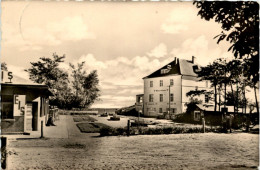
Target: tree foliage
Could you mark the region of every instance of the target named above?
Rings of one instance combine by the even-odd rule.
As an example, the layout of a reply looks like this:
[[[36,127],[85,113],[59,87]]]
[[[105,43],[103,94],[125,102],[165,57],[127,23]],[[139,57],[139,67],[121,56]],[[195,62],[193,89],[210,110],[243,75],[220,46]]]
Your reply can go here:
[[[198,73],[198,78],[199,76],[201,81],[205,80],[210,81],[211,84],[214,88],[214,101],[215,105],[214,109],[216,112],[217,102],[217,91],[219,88],[220,90],[223,82],[224,82],[225,68],[224,64],[222,59],[216,59],[212,64],[208,64],[207,66],[201,68],[201,69]]]
[[[258,114],[259,112],[258,103],[256,95],[257,84],[259,81],[259,3],[252,1],[237,1],[233,2],[225,1],[194,1],[194,5],[199,9],[198,15],[203,19],[208,21],[213,20],[218,23],[221,24],[222,32],[214,38],[217,38],[217,44],[224,40],[228,41],[231,45],[228,50],[233,52],[235,59],[243,59],[243,63],[241,68],[241,64],[236,61],[234,61],[227,66],[233,66],[232,70],[235,71],[234,76],[237,76],[236,72],[238,72],[242,67],[242,72],[238,73],[240,77],[245,77],[249,80],[246,84],[254,88],[255,93],[256,105]],[[229,81],[232,88],[232,79],[237,81],[240,79],[234,79],[231,74]],[[239,66],[236,71],[236,66]]]
[[[216,22],[221,24],[222,32],[214,38],[218,38],[217,43],[218,43],[224,40],[229,41],[231,45],[228,50],[233,52],[235,58],[242,58],[245,60],[247,68],[246,76],[254,82],[259,81],[259,3],[252,1],[237,1],[233,2],[225,1],[195,1],[194,4],[199,10],[198,15],[203,19],[208,21],[212,19]]]
[[[29,74],[31,80],[37,83],[43,84],[47,85],[49,89],[53,94],[54,96],[50,97],[50,104],[56,105],[60,108],[68,109],[77,108],[82,108],[90,106],[94,101],[98,99],[99,93],[98,95],[99,89],[97,88],[98,84],[98,76],[96,71],[92,71],[89,75],[83,70],[84,62],[77,65],[77,67],[72,64],[70,64],[72,71],[71,75],[66,71],[65,71],[59,67],[60,63],[63,63],[66,55],[60,56],[54,53],[52,58],[48,58],[44,57],[40,58],[40,61],[35,62],[31,62],[31,68],[26,70]],[[72,80],[69,82],[70,76]]]
[[[58,55],[54,53],[53,55],[53,59],[44,57],[40,58],[40,61],[35,62],[31,62],[31,68],[24,70],[29,73],[30,79],[35,82],[40,84],[44,84],[48,86],[49,90],[51,91],[54,96],[50,96],[50,104],[56,105],[60,107],[66,105],[70,95],[70,89],[68,86],[68,74],[64,71],[62,70],[58,67],[60,63],[64,62],[64,60],[65,56],[58,56]]]
[[[227,105],[232,106],[234,105],[240,107],[240,108],[244,106],[244,100],[241,89],[239,89],[238,93],[233,93],[232,95],[232,92],[228,92],[227,95],[227,99],[226,97],[227,103]]]
[[[205,94],[206,90],[192,90],[186,93],[187,98],[188,97],[201,96],[199,95]]]
[[[202,102],[202,101],[196,98],[195,99],[191,98],[189,102],[185,104],[186,108],[187,106],[186,113],[190,113],[195,110],[197,106],[195,105],[203,103]]]
[[[72,79],[72,83],[74,98],[74,104],[83,108],[90,106],[94,101],[98,99],[100,90],[98,88],[99,79],[98,78],[97,71],[95,70],[87,74],[85,70],[83,70],[83,65],[84,67],[85,62],[84,62],[76,64],[78,65],[76,66],[70,63],[70,67],[72,68],[72,74],[71,74],[73,81]]]

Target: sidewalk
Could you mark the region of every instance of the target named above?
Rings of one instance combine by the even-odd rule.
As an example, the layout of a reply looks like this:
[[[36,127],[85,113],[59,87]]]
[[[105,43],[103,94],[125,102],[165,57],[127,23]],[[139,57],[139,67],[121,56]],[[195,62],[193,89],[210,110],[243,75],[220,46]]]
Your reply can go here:
[[[59,118],[59,120],[56,120],[55,123],[56,126],[43,126],[43,136],[47,138],[68,138],[68,130],[67,126],[69,119],[70,118],[65,115],[61,115]],[[30,132],[29,131],[30,135],[3,135],[1,136],[7,137],[9,140],[13,140],[19,138],[40,138],[41,136],[41,129],[37,130],[39,131],[33,131]]]
[[[67,138],[69,137],[68,124],[70,124],[71,123],[67,121],[69,121],[69,117],[65,115],[60,115],[59,118],[59,120],[57,120],[53,123],[57,126],[44,126],[43,136],[47,138]]]
[[[64,139],[73,138],[87,138],[91,136],[97,136],[100,134],[91,133],[89,134],[85,133],[81,133],[77,126],[75,125],[78,123],[73,121],[73,117],[69,115],[59,115],[59,120],[57,120],[53,123],[57,126],[45,126],[44,124],[43,131],[43,136],[46,138],[57,139],[66,138]],[[1,135],[8,138],[8,140],[14,140],[18,138],[40,138],[41,136],[41,131],[40,129],[37,131],[32,131],[31,130],[30,135]]]

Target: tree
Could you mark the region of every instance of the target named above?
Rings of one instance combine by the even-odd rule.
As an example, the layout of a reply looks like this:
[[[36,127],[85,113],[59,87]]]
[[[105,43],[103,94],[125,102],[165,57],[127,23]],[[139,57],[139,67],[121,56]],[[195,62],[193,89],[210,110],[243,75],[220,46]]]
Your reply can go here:
[[[224,72],[223,67],[219,62],[220,61],[214,61],[213,63],[201,68],[201,71],[198,72],[198,78],[199,76],[201,81],[206,80],[210,81],[212,86],[214,87],[214,101],[215,105],[214,110],[216,113],[217,103],[217,86],[219,90],[220,86],[223,81],[223,76]]]
[[[68,109],[77,108],[83,108],[88,107],[92,104],[98,99],[100,90],[97,88],[99,82],[97,73],[96,69],[88,74],[83,70],[84,62],[77,65],[77,67],[72,64],[70,66],[72,70],[71,77],[72,81],[69,81],[69,74],[65,71],[59,68],[59,64],[64,62],[65,55],[59,56],[54,53],[52,58],[47,58],[43,57],[37,62],[31,62],[31,68],[26,70],[29,74],[31,80],[37,83],[42,83],[48,86],[49,90],[55,95],[50,98],[50,104],[56,105],[60,108]]]
[[[87,74],[85,70],[83,70],[83,69],[85,62],[84,62],[76,64],[78,65],[76,66],[70,63],[70,67],[72,68],[72,73],[71,75],[73,80],[72,81],[73,90],[74,98],[74,105],[76,105],[81,108],[89,107],[90,105],[94,103],[94,101],[98,100],[100,90],[98,88],[99,79],[98,78],[97,71],[95,70]]]
[[[208,20],[214,19],[216,23],[220,23],[223,30],[221,34],[217,35],[218,39],[217,43],[225,39],[232,44],[229,49],[233,52],[235,57],[248,57],[252,58],[258,56],[259,46],[258,38],[259,36],[259,6],[257,2],[251,1],[227,2],[229,1],[216,1],[212,2],[208,1],[195,1],[194,3],[199,10],[198,15],[200,15],[202,19]]]
[[[237,93],[227,92],[227,96],[226,98],[228,107],[229,106],[238,105],[238,107],[243,107],[243,97],[241,89],[238,91],[238,96]]]
[[[259,113],[259,107],[257,97],[257,89],[259,89],[259,74],[258,76],[259,67],[257,66],[253,67],[251,66],[257,63],[255,62],[259,63],[259,60],[255,61],[254,60],[246,59],[243,66],[244,66],[244,76],[247,77],[251,77],[247,79],[247,84],[248,84],[248,86],[254,89],[255,97],[255,104],[257,111],[258,115]],[[252,80],[250,81],[248,81],[248,80]],[[255,74],[256,73],[258,74]]]
[[[87,97],[86,100],[85,105],[89,106],[89,105],[93,104],[94,101],[97,100],[100,95],[99,93],[100,91],[98,87],[99,82],[98,75],[96,70],[92,71],[84,80],[84,84],[83,86],[87,93]]]
[[[63,108],[67,105],[71,95],[70,92],[71,90],[68,85],[69,81],[68,80],[68,73],[62,70],[58,67],[60,63],[64,62],[65,55],[61,56],[58,56],[58,55],[54,53],[53,55],[53,59],[44,57],[40,58],[40,61],[36,62],[31,62],[31,68],[24,70],[29,73],[30,79],[35,82],[40,84],[44,84],[48,86],[49,90],[55,95],[50,97],[50,104],[55,105],[56,105],[61,108]]]
[[[227,68],[227,84],[231,87],[231,91],[232,95],[230,96],[230,93],[228,97],[231,97],[233,101],[238,101],[238,96],[239,98],[238,94],[237,96],[239,88],[238,85],[240,81],[241,74],[243,71],[243,66],[241,60],[236,59],[228,62],[226,66]],[[234,112],[236,110],[236,106],[238,110],[238,104],[237,102],[231,102],[232,103],[233,103],[234,108]],[[234,92],[234,90],[233,85],[237,85],[237,93]],[[230,105],[230,101],[228,101],[228,105],[229,103]]]
[[[215,1],[211,2],[207,1],[196,1],[193,3],[199,10],[198,15],[200,15],[202,19],[204,19],[208,21],[212,19],[216,22],[221,24],[222,32],[214,38],[218,38],[217,43],[226,40],[232,44],[228,50],[233,52],[235,58],[243,58],[246,64],[247,70],[246,74],[247,78],[253,82],[255,88],[259,79],[259,17],[259,3],[252,1],[238,1],[234,2],[222,1]],[[258,112],[259,113],[258,103],[256,103]]]

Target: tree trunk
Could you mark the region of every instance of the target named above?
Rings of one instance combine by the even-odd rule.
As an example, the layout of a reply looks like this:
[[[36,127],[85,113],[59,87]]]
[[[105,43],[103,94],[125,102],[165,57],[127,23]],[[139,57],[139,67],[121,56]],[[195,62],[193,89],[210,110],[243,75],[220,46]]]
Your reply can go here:
[[[220,111],[221,105],[221,88],[219,86],[219,110],[218,110],[220,113],[221,109]]]
[[[224,107],[226,108],[226,75],[225,75],[225,84],[224,84],[224,87],[225,89],[224,90],[225,90],[224,92]],[[226,74],[226,73],[225,73]]]
[[[246,97],[246,91],[245,93],[246,89],[246,86],[244,84],[244,107],[245,109],[244,110],[246,115],[247,100]]]
[[[234,108],[234,112],[235,114],[236,105],[234,93],[233,86],[231,82],[231,86],[232,98],[234,103],[233,104]]]
[[[214,97],[215,103],[214,112],[216,112],[217,104],[217,89],[216,85],[214,86],[215,90],[215,99]]]
[[[259,116],[259,107],[258,103],[256,90],[256,86],[254,86],[255,99],[256,103],[257,113]]]
[[[238,112],[239,106],[239,102],[238,89],[238,80],[237,83],[237,97],[236,95],[237,99],[236,101],[237,101],[236,105],[237,103],[237,114]]]

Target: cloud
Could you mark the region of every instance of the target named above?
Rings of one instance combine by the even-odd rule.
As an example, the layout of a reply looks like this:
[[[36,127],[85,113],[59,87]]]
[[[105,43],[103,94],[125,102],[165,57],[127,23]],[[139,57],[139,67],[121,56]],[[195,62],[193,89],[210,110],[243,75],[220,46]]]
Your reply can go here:
[[[102,101],[97,102],[97,104],[103,103],[110,107],[116,107],[114,106],[120,107],[133,105],[135,102],[135,95],[138,94],[143,93],[143,82],[142,78],[146,76],[161,66],[161,62],[157,59],[153,59],[147,56],[136,56],[130,59],[124,56],[118,57],[105,61],[98,60],[98,57],[96,57],[92,54],[87,54],[82,56],[77,60],[73,61],[73,65],[79,62],[85,61],[85,70],[89,73],[90,70],[97,70],[100,82],[101,96]]]
[[[45,46],[55,46],[59,45],[65,41],[77,41],[87,39],[96,39],[95,35],[91,32],[81,16],[74,16],[70,17],[66,17],[59,21],[49,23],[42,27],[35,26],[33,27],[27,27],[25,26],[21,28],[21,31],[18,26],[16,29],[7,23],[2,24],[2,31],[3,29],[2,38],[2,45],[7,46],[19,46],[20,51],[33,50],[41,50]]]
[[[193,9],[194,8],[188,7],[189,8],[185,7],[185,8],[180,6],[180,7],[173,10],[171,12],[167,19],[162,23],[161,28],[164,33],[172,34],[176,34],[180,33],[189,29],[189,27],[188,25],[196,18],[196,14]]]
[[[85,62],[85,66],[86,70],[95,70],[106,69],[107,67],[107,65],[102,61],[97,60],[94,56],[93,54],[88,54],[86,55],[82,55],[78,60],[74,61],[74,64],[82,62]]]
[[[59,22],[55,22],[47,24],[46,29],[58,40],[63,41],[61,40],[68,41],[76,41],[86,39],[94,39],[96,38],[94,34],[95,33],[90,32],[82,17],[80,16],[75,16],[71,17],[65,17],[64,19]]]
[[[148,56],[153,57],[160,58],[165,56],[166,54],[167,56],[167,48],[165,44],[163,43],[161,43],[152,50],[150,51],[152,52],[147,53]]]
[[[228,52],[224,52],[219,48],[211,48],[209,47],[209,43],[205,36],[203,35],[202,35],[198,37],[194,39],[195,38],[190,38],[185,40],[179,48],[173,48],[171,52],[173,55],[179,58],[190,60],[191,60],[192,56],[195,56],[198,64],[204,66],[215,60],[215,59],[225,57],[223,58],[228,58],[232,57],[232,53]]]

